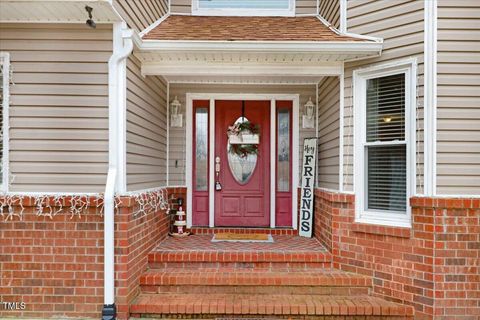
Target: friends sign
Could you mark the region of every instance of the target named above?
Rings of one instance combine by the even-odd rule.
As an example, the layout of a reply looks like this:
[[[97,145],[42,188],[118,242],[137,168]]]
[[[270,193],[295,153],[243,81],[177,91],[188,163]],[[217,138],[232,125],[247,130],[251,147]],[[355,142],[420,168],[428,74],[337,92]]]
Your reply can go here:
[[[312,237],[313,225],[314,201],[315,176],[316,168],[317,144],[317,138],[306,138],[304,141],[303,153],[302,172],[302,176],[300,208],[300,212],[299,235],[305,237]]]

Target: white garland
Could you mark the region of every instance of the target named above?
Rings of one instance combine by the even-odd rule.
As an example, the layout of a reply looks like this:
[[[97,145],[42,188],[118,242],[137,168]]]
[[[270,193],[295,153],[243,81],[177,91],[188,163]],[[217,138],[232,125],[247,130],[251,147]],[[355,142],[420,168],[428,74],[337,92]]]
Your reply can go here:
[[[0,216],[5,217],[5,221],[11,220],[15,217],[17,217],[21,220],[22,220],[23,214],[25,209],[23,205],[23,196],[16,196],[8,197],[6,196],[0,199]],[[20,207],[20,211],[14,209],[17,208]]]
[[[33,199],[34,214],[39,217],[47,217],[51,219],[61,213],[66,213],[70,214],[70,219],[76,217],[80,218],[92,208],[91,202],[95,202],[94,206],[96,214],[104,215],[104,201],[103,194],[94,195],[84,194],[79,194],[71,195],[67,194],[57,195],[50,195],[46,194],[40,195],[11,195],[8,194],[0,196],[0,216],[6,221],[11,220],[15,217],[22,221],[25,209],[24,204],[25,197]],[[122,204],[121,197],[130,197],[134,199],[134,205],[135,209],[133,213],[134,217],[143,216],[162,210],[168,214],[170,210],[170,206],[168,200],[168,192],[166,188],[161,188],[157,189],[147,190],[143,192],[131,193],[124,195],[115,197],[114,209],[118,213]],[[69,206],[64,204],[70,202]]]
[[[167,215],[170,210],[170,206],[168,200],[168,192],[166,188],[161,188],[159,189],[153,189],[149,191],[140,193],[131,193],[127,195],[134,198],[136,205],[136,209],[133,213],[134,217],[147,215],[147,214],[161,210],[166,210]]]

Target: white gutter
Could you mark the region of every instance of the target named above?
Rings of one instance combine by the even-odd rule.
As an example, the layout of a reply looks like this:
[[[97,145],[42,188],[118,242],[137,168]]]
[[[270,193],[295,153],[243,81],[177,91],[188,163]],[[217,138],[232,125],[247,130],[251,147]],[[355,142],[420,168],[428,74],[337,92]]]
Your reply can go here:
[[[133,30],[126,29],[126,25],[123,21],[113,24],[113,53],[108,62],[109,70],[109,166],[104,197],[104,303],[102,314],[102,320],[112,320],[116,318],[115,298],[114,275],[114,203],[115,191],[119,192],[123,191],[119,186],[119,182],[124,183],[124,169],[125,165],[122,160],[124,156],[120,154],[122,147],[125,127],[122,123],[122,116],[125,112],[126,104],[126,82],[125,78],[126,70],[126,64],[125,59],[129,56],[133,49]]]
[[[374,41],[370,40],[360,41],[204,41],[200,40],[196,41],[188,40],[142,40],[136,43],[141,51],[159,50],[168,51],[227,51],[249,51],[272,52],[327,52],[331,53],[336,52],[355,52],[364,53],[381,52],[383,45],[383,41]]]

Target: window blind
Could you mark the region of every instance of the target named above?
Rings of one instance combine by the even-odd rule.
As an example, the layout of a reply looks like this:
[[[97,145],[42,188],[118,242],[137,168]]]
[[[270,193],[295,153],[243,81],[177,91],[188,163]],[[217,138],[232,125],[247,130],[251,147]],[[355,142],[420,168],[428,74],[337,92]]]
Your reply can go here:
[[[376,210],[401,211],[404,212],[406,209],[406,145],[398,145],[396,146],[369,146],[367,151],[368,165],[368,208]]]
[[[368,209],[401,212],[406,212],[407,162],[405,135],[405,74],[400,74],[367,80],[366,113],[366,130],[367,184],[367,203]]]
[[[367,142],[378,141],[405,140],[405,74],[399,74],[390,76],[367,80]]]

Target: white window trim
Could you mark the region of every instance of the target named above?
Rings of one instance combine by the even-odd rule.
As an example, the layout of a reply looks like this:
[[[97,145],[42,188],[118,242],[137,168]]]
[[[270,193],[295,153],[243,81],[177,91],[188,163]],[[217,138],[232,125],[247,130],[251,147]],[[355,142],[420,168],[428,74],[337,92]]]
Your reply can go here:
[[[9,109],[10,93],[9,89],[10,81],[10,57],[9,53],[5,52],[0,52],[0,62],[3,66],[3,72],[1,80],[3,84],[3,101],[2,105],[3,119],[3,123],[1,124],[3,128],[3,156],[1,165],[2,167],[2,181],[0,185],[0,189],[2,193],[7,193],[9,188]]]
[[[409,198],[416,194],[415,136],[416,108],[416,98],[417,64],[416,59],[409,59],[400,61],[356,70],[353,73],[354,97],[354,133],[355,137],[354,146],[355,153],[354,170],[354,189],[356,197],[355,202],[355,222],[400,227],[411,227],[411,208],[409,204]],[[366,187],[366,170],[365,145],[383,144],[380,142],[370,143],[366,143],[366,132],[365,128],[366,116],[366,81],[369,79],[398,74],[403,72],[406,76],[405,88],[406,92],[405,102],[406,106],[405,115],[405,140],[407,144],[407,188],[406,192],[407,198],[407,209],[405,214],[401,214],[385,211],[369,211],[365,210]]]
[[[199,7],[199,0],[192,0],[192,15],[209,16],[288,16],[290,17],[295,16],[295,0],[289,0],[289,9],[249,9],[248,8],[242,9],[237,9],[233,8],[229,9],[225,8],[221,9],[207,9]]]

